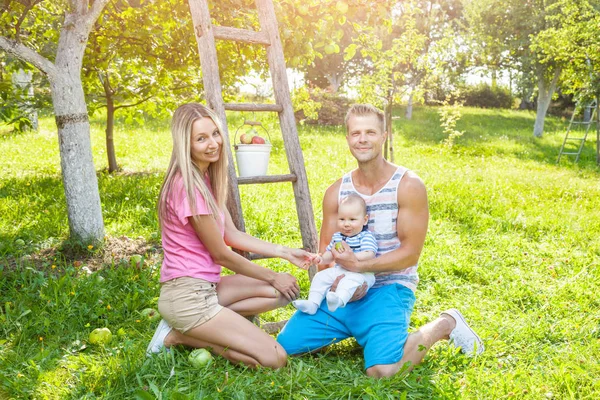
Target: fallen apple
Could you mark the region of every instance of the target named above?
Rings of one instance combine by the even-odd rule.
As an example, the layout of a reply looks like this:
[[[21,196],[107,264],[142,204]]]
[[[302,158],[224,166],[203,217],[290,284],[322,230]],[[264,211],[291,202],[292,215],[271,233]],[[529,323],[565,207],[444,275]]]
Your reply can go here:
[[[144,308],[140,313],[141,317],[143,318],[153,322],[159,320],[161,317],[160,313],[156,310],[152,308]]]
[[[246,144],[251,144],[253,139],[253,135],[248,133],[247,133],[240,135],[240,139],[241,143]]]
[[[130,261],[132,265],[134,265],[138,267],[140,266],[143,260],[143,258],[142,256],[138,254],[135,254],[130,257]]]
[[[92,331],[89,336],[88,340],[90,344],[96,345],[109,343],[112,339],[112,333],[108,328],[104,327],[105,328],[97,328]]]
[[[342,242],[336,242],[335,245],[335,249],[339,252],[343,252],[344,250],[344,246],[343,248]]]
[[[259,136],[254,136],[252,139],[252,144],[264,144],[266,143],[265,139]]]
[[[23,247],[25,245],[25,241],[22,239],[16,239],[14,243],[15,243],[15,245],[19,247]]]
[[[193,367],[199,368],[205,365],[211,361],[213,357],[209,351],[203,348],[199,348],[192,351],[188,356],[188,360]]]

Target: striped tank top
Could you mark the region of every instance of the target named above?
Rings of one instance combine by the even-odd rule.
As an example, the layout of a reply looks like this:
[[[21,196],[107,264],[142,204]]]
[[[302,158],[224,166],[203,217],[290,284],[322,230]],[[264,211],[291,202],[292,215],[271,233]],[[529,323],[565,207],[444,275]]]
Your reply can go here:
[[[407,170],[405,167],[399,166],[388,182],[377,192],[370,196],[358,192],[355,188],[352,179],[352,171],[343,176],[338,197],[338,203],[343,198],[351,194],[358,194],[364,199],[367,205],[367,211],[369,215],[368,228],[374,235],[377,241],[378,249],[376,257],[399,248],[401,243],[398,237],[396,228],[398,209],[397,195],[399,183]],[[417,270],[418,264],[411,267],[397,271],[375,273],[376,281],[373,288],[396,283],[403,285],[415,291],[419,280]]]

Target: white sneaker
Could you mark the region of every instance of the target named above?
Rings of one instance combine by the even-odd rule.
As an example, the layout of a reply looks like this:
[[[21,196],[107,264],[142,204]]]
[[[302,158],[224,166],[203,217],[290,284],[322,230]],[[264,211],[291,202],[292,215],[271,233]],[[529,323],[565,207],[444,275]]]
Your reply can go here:
[[[456,326],[450,334],[450,344],[456,347],[460,347],[462,353],[466,354],[467,356],[471,356],[481,354],[484,350],[484,346],[483,342],[473,329],[468,325],[463,316],[457,309],[450,309],[441,313],[451,316],[456,322]]]
[[[164,319],[161,320],[147,348],[146,353],[147,358],[152,355],[160,352],[164,346],[164,341],[166,337],[171,331],[172,329]]]

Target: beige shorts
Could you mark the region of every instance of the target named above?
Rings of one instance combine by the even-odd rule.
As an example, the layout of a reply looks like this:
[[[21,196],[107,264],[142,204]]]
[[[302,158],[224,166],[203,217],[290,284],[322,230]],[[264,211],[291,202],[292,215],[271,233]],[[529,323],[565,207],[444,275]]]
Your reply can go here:
[[[183,277],[179,277],[168,281],[161,284],[160,296],[158,302],[158,308],[161,315],[169,324],[173,328],[183,333],[208,321],[214,317],[223,307],[219,305],[216,290],[216,284],[199,278]]]

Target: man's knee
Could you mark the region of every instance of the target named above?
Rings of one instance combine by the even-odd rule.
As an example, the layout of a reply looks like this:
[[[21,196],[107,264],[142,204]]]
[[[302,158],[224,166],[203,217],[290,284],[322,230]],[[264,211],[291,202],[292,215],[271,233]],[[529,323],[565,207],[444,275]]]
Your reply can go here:
[[[293,348],[297,339],[295,339],[293,335],[288,334],[284,328],[278,335],[276,340],[285,350],[288,354],[293,355]]]
[[[302,340],[302,336],[295,334],[284,329],[279,334],[277,337],[277,341],[287,353],[288,355],[292,356],[305,354],[312,352]]]
[[[375,365],[371,367],[366,370],[366,374],[371,377],[375,378],[379,378],[390,377],[396,374],[399,370],[398,364],[383,364],[379,365]]]

